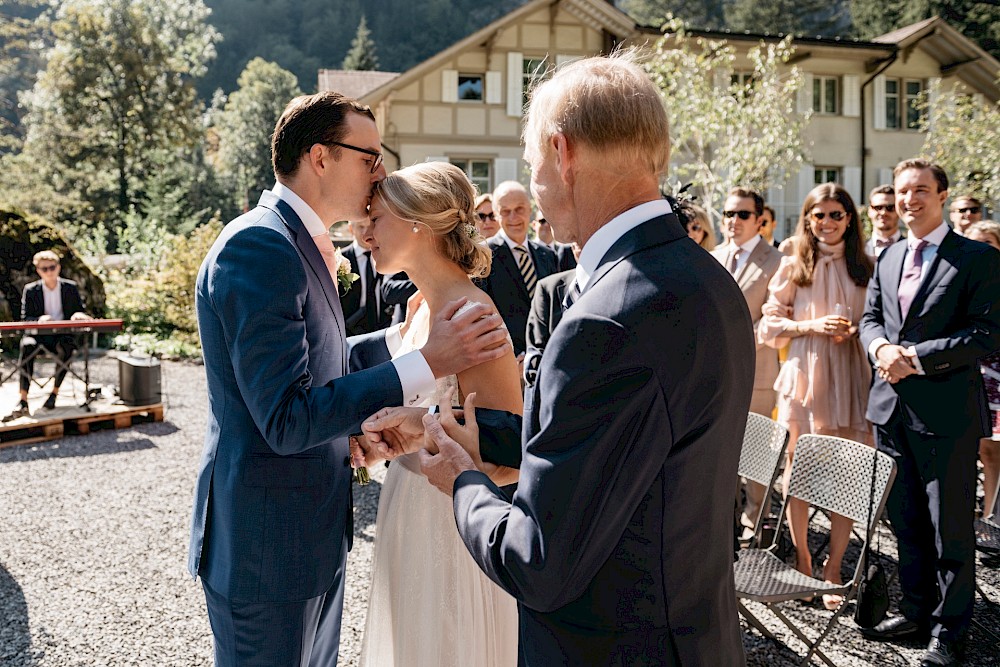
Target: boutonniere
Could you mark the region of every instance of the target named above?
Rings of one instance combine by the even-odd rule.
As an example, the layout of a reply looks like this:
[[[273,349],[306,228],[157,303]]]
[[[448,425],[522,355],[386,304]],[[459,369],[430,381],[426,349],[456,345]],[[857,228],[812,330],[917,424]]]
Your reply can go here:
[[[360,275],[352,272],[350,261],[342,255],[341,251],[338,247],[334,253],[337,269],[337,275],[338,289],[342,295],[347,293],[354,282],[360,278]]]

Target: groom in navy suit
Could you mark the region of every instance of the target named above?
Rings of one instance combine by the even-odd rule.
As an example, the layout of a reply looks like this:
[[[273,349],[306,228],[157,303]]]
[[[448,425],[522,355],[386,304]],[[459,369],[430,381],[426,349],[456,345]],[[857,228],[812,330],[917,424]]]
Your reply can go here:
[[[895,206],[910,231],[905,243],[896,242],[881,253],[868,293],[866,309],[860,323],[860,336],[877,371],[870,393],[867,417],[876,427],[877,445],[896,460],[897,475],[887,502],[887,512],[898,541],[901,589],[900,616],[889,618],[863,634],[875,640],[930,639],[920,665],[956,665],[973,614],[975,557],[974,512],[978,440],[990,432],[989,411],[978,361],[1000,347],[1000,255],[988,245],[965,239],[952,231],[943,220],[943,205],[948,195],[948,177],[940,166],[918,158],[901,162],[894,170]]]
[[[346,558],[352,539],[351,463],[348,437],[360,431],[361,420],[385,405],[411,404],[435,389],[435,380],[510,352],[499,316],[481,305],[452,320],[443,317],[432,322],[431,339],[423,349],[377,365],[399,341],[398,327],[348,340],[338,294],[337,259],[327,230],[336,221],[365,219],[374,185],[386,175],[381,166],[380,139],[370,108],[330,92],[293,99],[277,122],[272,141],[272,158],[277,184],[264,192],[257,207],[226,226],[203,263],[196,282],[196,304],[209,391],[208,429],[196,487],[190,542],[189,572],[202,580],[214,637],[216,665],[240,665],[333,667],[337,662]],[[450,316],[465,302],[461,299],[447,309]],[[348,367],[365,369],[348,375]]]
[[[498,437],[507,452],[481,450],[486,459],[520,466],[520,484],[511,502],[473,463],[473,458],[443,432],[442,422],[467,448],[476,429],[427,416],[422,419],[439,452],[420,451],[422,470],[436,487],[452,495],[458,529],[479,567],[520,602],[520,662],[521,666],[582,665],[743,665],[744,659],[733,578],[732,491],[754,379],[754,342],[749,311],[736,284],[717,261],[691,241],[658,187],[670,154],[667,120],[658,90],[631,55],[575,60],[534,90],[525,131],[525,157],[531,168],[531,189],[559,238],[583,245],[566,310],[543,352],[534,385],[526,393],[522,440],[516,419]]]

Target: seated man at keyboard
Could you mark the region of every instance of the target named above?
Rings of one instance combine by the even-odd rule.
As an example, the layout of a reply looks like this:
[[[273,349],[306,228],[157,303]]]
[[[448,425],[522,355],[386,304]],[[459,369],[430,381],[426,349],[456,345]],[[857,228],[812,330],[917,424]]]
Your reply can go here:
[[[50,249],[34,254],[33,263],[40,279],[25,286],[22,298],[21,321],[82,320],[91,318],[85,312],[80,293],[75,282],[60,278],[60,257]],[[58,366],[52,391],[43,405],[45,409],[53,409],[62,383],[67,372],[66,365],[76,347],[75,337],[71,334],[47,334],[49,335],[23,336],[21,343],[21,357],[23,361],[20,376],[20,400],[16,409],[2,420],[7,421],[30,415],[27,401],[34,365],[35,352],[40,345],[57,356],[61,362]]]

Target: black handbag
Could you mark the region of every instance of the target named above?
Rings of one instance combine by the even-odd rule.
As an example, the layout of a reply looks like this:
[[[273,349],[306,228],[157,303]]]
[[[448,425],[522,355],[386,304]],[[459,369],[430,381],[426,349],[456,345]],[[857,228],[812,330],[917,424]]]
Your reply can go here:
[[[879,624],[886,616],[889,606],[889,598],[887,577],[878,552],[869,549],[871,537],[871,517],[876,473],[877,457],[877,450],[873,455],[872,478],[868,509],[867,536],[865,548],[863,573],[858,589],[854,617],[855,623],[862,628],[871,628]]]

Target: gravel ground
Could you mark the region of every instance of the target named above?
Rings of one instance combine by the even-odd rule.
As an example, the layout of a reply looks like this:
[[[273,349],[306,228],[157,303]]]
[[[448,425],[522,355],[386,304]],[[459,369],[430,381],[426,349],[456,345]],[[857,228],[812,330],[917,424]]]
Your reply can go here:
[[[194,666],[211,664],[211,637],[200,586],[187,575],[185,567],[190,504],[205,424],[206,392],[203,369],[198,365],[165,362],[162,369],[166,408],[165,421],[0,450],[0,663],[3,667],[138,666]],[[377,499],[385,469],[378,468],[371,485],[356,492],[355,543],[349,559],[341,664],[355,665],[363,629]],[[857,666],[879,664],[885,667],[914,664],[922,646],[877,644],[861,639],[852,621],[843,617],[823,646],[838,665]],[[749,631],[744,634],[749,665],[773,667],[797,664],[799,658],[790,650]],[[976,627],[971,634],[967,665],[1000,665],[998,642]],[[1000,609],[977,598],[975,619],[1000,636]],[[978,582],[993,600],[1000,600],[1000,579],[996,562],[979,570]],[[791,618],[813,625],[828,614],[819,607],[792,603],[784,606]],[[111,358],[94,360],[91,371],[100,383],[116,384],[118,367]],[[801,647],[768,611],[750,603],[766,624],[799,651]],[[883,551],[894,557],[892,538],[887,534],[882,538]]]

